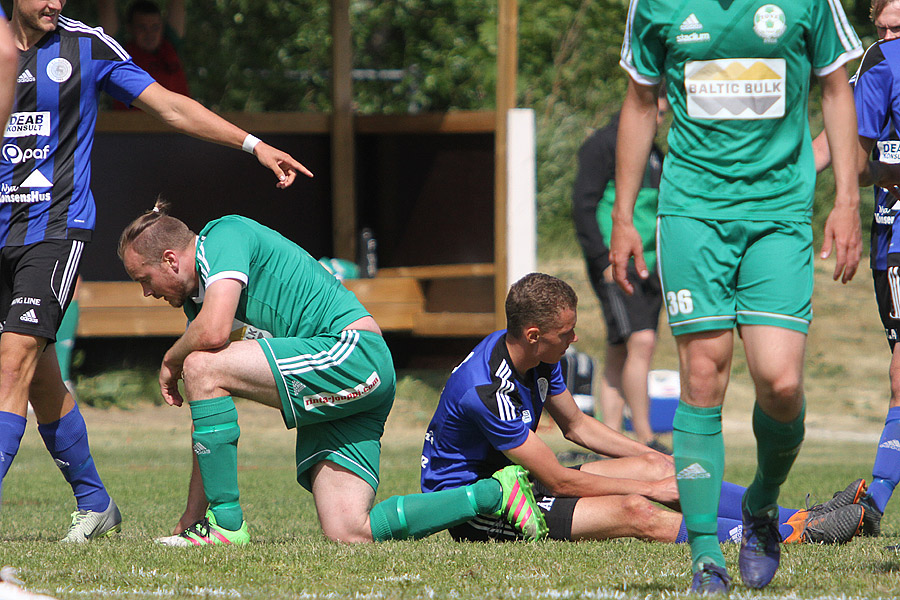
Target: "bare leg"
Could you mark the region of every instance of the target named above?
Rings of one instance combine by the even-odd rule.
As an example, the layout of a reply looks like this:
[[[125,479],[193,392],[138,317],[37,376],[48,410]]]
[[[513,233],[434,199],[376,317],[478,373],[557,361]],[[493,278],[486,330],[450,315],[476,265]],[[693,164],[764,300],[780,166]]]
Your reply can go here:
[[[324,533],[330,540],[351,543],[373,542],[368,514],[374,502],[375,492],[369,484],[347,469],[329,461],[320,461],[311,470],[312,490],[320,523]]]
[[[656,332],[652,330],[642,330],[633,333],[629,337],[626,345],[627,349],[626,357],[622,372],[622,388],[623,396],[631,411],[633,429],[638,440],[644,443],[649,443],[654,437],[649,418],[649,401],[647,385],[647,381],[657,337]]]
[[[682,519],[682,515],[658,507],[642,496],[636,495],[620,495],[582,498],[577,502],[573,518],[572,540],[599,540],[623,537],[628,537],[665,542],[672,542],[676,540]]]
[[[606,350],[606,357],[600,379],[599,402],[603,421],[607,426],[616,431],[622,431],[624,400],[621,392],[622,384],[622,375],[627,353],[625,344],[612,345],[607,343]]]
[[[13,413],[25,417],[29,398],[29,389],[37,369],[39,359],[47,343],[47,339],[5,331],[0,337],[0,411]]]

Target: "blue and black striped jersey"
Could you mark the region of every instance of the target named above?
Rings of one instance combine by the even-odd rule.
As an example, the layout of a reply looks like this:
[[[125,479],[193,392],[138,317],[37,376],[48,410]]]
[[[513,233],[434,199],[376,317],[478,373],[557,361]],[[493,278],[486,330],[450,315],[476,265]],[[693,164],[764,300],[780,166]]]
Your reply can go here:
[[[121,46],[101,30],[60,15],[56,30],[49,33],[27,51],[20,52],[15,104],[6,128],[0,156],[0,246],[20,246],[48,239],[75,239],[89,241],[95,224],[95,204],[90,190],[91,170],[90,160],[100,92],[105,91],[116,99],[129,104],[155,80],[135,65]]]
[[[873,158],[886,163],[900,163],[900,142],[896,133],[897,121],[900,117],[900,41],[877,41],[866,52],[857,72],[851,80],[853,85],[857,111],[858,130],[860,135],[876,141]],[[893,227],[897,213],[897,200],[885,189],[875,186],[875,203],[872,230],[870,267],[876,270],[886,270],[889,265],[896,266],[900,263],[898,256],[900,252],[900,228]]]
[[[441,394],[439,404],[427,430],[422,457],[421,486],[423,493],[460,487],[490,476],[497,470],[511,463],[502,452],[517,447],[525,442],[530,431],[536,431],[546,400],[566,390],[560,365],[543,363],[521,375],[516,372],[506,346],[506,330],[493,333],[479,343],[464,361],[454,369]]]

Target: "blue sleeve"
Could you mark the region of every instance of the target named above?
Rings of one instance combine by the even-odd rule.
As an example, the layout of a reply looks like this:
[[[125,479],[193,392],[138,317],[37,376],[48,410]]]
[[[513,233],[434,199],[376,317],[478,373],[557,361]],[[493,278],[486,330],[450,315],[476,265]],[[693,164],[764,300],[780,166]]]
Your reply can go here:
[[[491,445],[498,451],[503,451],[517,447],[523,444],[526,440],[530,430],[520,417],[512,420],[504,420],[490,410],[479,396],[477,389],[471,389],[463,396],[459,405],[470,421],[474,423]]]
[[[552,369],[549,384],[548,396],[553,397],[567,390],[562,370],[561,363],[556,363]]]
[[[882,51],[883,46],[877,43],[868,49],[856,75],[853,90],[856,107],[858,128],[858,135],[871,139],[879,139],[890,118],[894,93],[894,79],[892,70]]]
[[[135,64],[129,57],[126,61],[102,61],[106,64],[101,67],[102,73],[100,80],[100,88],[114,98],[128,105],[155,81],[149,74]]]

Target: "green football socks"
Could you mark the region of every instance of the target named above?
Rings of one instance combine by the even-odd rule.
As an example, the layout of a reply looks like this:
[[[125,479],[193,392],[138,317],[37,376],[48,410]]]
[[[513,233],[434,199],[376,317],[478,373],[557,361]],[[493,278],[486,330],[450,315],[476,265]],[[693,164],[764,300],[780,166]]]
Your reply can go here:
[[[374,541],[380,541],[406,539],[418,539],[463,523],[478,515],[492,514],[499,509],[502,497],[502,490],[498,481],[488,478],[467,486],[435,492],[402,496],[394,496],[374,506],[369,514],[371,531]]]
[[[237,479],[237,445],[240,434],[237,412],[233,400],[230,396],[226,396],[190,402],[190,406],[194,427],[192,437],[194,453],[197,457],[205,494],[218,526],[235,532],[241,528],[243,521],[243,514],[239,502],[239,495]]]
[[[724,469],[724,444],[721,429],[721,407],[703,408],[679,402],[674,419],[673,434],[674,459],[681,506],[692,554],[694,572],[698,571],[703,563],[712,563],[721,567],[725,566],[724,556],[719,545],[717,533],[717,514]]]
[[[776,507],[780,488],[786,479],[798,453],[804,437],[805,402],[799,414],[793,421],[782,423],[765,414],[758,404],[754,405],[752,424],[757,443],[757,454],[758,466],[754,480],[745,493],[743,504],[750,513],[756,515]]]

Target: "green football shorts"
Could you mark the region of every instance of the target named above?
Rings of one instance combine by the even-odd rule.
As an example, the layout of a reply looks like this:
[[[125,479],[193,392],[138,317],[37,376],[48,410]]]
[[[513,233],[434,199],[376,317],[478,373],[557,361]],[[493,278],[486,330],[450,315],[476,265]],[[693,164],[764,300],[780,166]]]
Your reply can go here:
[[[806,333],[812,316],[811,301],[813,282],[812,228],[809,223],[768,221],[715,221],[676,216],[660,216],[658,228],[658,264],[670,326],[674,335],[732,328],[736,324],[777,326]]]
[[[350,470],[377,490],[379,479],[380,439],[395,396],[396,377],[389,349],[381,336],[368,331],[346,330],[336,334],[321,335],[311,338],[274,338],[258,340],[273,372],[282,402],[282,412],[287,428],[297,427],[296,461],[298,483],[311,492],[309,469],[320,461],[329,460]]]

